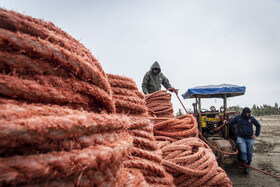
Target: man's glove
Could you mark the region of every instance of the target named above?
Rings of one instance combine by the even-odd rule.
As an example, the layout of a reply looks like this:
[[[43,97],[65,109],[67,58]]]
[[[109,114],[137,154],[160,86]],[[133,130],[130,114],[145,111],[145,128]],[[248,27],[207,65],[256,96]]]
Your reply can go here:
[[[178,94],[178,89],[176,89],[172,87],[173,88],[169,88],[170,93],[171,92],[175,92],[174,93]]]

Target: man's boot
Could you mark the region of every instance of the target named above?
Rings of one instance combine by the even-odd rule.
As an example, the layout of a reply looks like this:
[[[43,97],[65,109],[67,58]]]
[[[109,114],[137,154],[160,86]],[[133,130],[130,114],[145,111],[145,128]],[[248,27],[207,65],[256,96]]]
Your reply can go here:
[[[244,174],[248,175],[250,170],[250,168],[249,167],[245,167],[244,172]],[[248,162],[247,165],[249,166],[251,162]]]
[[[247,163],[246,160],[241,158],[240,160],[239,160],[241,164],[240,163],[242,169],[243,168],[246,166],[242,165]]]

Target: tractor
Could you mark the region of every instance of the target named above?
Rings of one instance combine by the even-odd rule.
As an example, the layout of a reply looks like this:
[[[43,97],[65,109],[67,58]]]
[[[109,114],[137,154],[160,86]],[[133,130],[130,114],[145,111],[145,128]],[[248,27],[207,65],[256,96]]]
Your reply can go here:
[[[220,85],[214,85],[194,87],[189,89],[182,95],[184,99],[194,98],[196,103],[193,103],[193,115],[197,118],[198,128],[200,132],[200,137],[209,144],[210,144],[219,164],[219,165],[230,164],[234,164],[237,159],[237,154],[233,154],[236,150],[236,125],[229,126],[224,126],[224,128],[216,132],[215,128],[222,124],[224,120],[228,121],[235,116],[239,114],[239,112],[233,112],[227,111],[227,98],[232,97],[243,95],[245,94],[246,87],[227,84]],[[223,99],[223,105],[218,110],[213,106],[210,107],[210,110],[204,109],[201,106],[201,99],[208,99],[218,98]],[[225,154],[229,152],[231,154]]]

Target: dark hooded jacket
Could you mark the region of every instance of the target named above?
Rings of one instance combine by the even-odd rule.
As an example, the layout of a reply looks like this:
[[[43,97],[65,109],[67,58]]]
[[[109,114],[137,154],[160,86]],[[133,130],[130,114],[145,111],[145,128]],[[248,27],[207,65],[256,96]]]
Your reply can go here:
[[[142,90],[144,94],[149,93],[149,94],[155,92],[159,90],[161,90],[161,84],[167,89],[172,87],[167,78],[161,73],[161,69],[159,64],[158,62],[154,62],[150,69],[145,75],[143,79],[142,86]],[[159,73],[157,74],[155,74],[151,71],[154,69],[158,69],[159,71]]]
[[[250,109],[246,107],[245,107],[242,112],[242,114],[235,117],[226,124],[229,125],[237,124],[237,136],[241,137],[245,139],[252,139],[253,133],[254,135],[253,129],[253,125],[255,125],[256,129],[255,135],[258,136],[259,136],[261,128],[261,127],[258,121],[252,116],[251,115],[247,116],[246,117],[246,113],[250,113]]]

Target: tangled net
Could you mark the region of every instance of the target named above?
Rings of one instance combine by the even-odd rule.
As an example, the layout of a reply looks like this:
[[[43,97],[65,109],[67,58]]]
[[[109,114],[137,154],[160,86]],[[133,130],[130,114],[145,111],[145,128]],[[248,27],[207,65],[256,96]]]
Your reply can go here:
[[[197,121],[192,115],[186,114],[176,118],[170,114],[161,112],[161,111],[174,111],[167,108],[172,106],[171,99],[171,95],[164,91],[158,91],[146,97],[146,103],[150,110],[152,110],[156,117],[152,118],[154,125],[153,131],[158,145],[161,149],[163,158],[162,163],[166,171],[172,174],[174,179],[174,184],[177,186],[232,186],[231,182],[224,170],[218,166],[215,156],[210,148],[202,141],[198,137]]]
[[[169,93],[165,90],[161,90],[151,94],[147,94],[145,97],[146,104],[150,111],[152,111],[149,113],[153,114],[151,116],[155,115],[158,118],[162,117],[165,118],[174,118],[173,109],[171,101],[171,94]]]
[[[0,58],[1,62],[0,69],[1,73],[0,78],[0,94],[3,96],[33,102],[63,105],[76,109],[81,109],[98,112],[103,110],[112,113],[116,110],[112,100],[111,89],[106,76],[100,64],[82,44],[68,35],[68,34],[54,26],[52,23],[22,15],[18,13],[0,8]]]

